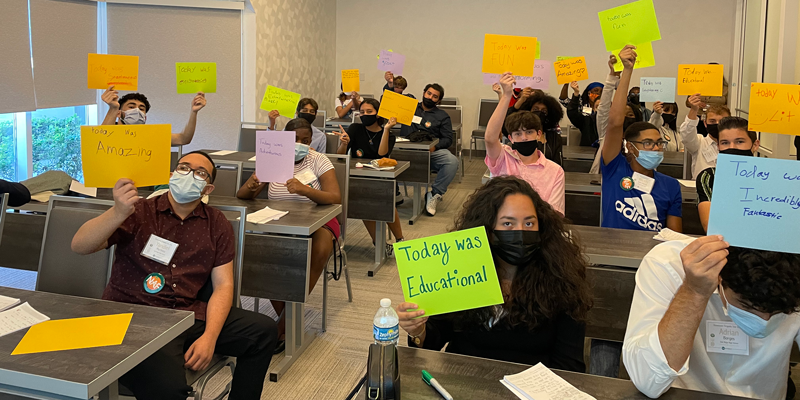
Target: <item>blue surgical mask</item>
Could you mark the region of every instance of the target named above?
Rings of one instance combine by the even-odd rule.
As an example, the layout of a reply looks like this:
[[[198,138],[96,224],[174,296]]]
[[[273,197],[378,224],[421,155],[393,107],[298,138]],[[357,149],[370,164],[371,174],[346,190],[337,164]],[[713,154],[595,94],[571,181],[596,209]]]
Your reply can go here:
[[[653,151],[641,150],[637,149],[639,154],[636,158],[636,161],[644,168],[649,170],[653,170],[658,167],[663,160],[664,156],[664,153],[659,151]]]
[[[765,320],[754,314],[743,310],[734,306],[727,301],[724,291],[721,286],[717,289],[724,300],[723,310],[725,315],[731,318],[731,319],[747,336],[755,338],[765,338],[774,332],[785,318],[787,314],[781,314],[773,315],[769,320]]]
[[[203,189],[206,187],[207,183],[205,180],[198,180],[193,177],[193,173],[191,173],[184,175],[174,172],[169,181],[169,190],[176,202],[183,204],[191,203],[201,198]]]
[[[296,162],[301,160],[307,156],[309,152],[311,146],[300,143],[295,143],[295,160]]]
[[[136,108],[134,109],[127,110],[123,112],[122,123],[128,125],[145,124],[146,120],[145,115],[140,109]]]

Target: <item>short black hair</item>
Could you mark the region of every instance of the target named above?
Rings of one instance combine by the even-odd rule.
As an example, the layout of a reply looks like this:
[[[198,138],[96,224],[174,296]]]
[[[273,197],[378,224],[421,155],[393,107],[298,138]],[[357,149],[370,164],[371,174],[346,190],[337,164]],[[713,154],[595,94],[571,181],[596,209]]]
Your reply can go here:
[[[624,135],[624,139],[627,141],[637,140],[640,136],[642,131],[651,129],[659,131],[656,127],[648,122],[639,121],[632,124],[625,130]]]
[[[314,110],[315,114],[319,109],[318,103],[313,99],[311,98],[302,98],[298,103],[296,110],[297,114],[301,112],[299,111],[307,105],[311,105]]]
[[[128,93],[118,100],[120,109],[122,109],[123,105],[127,102],[133,100],[137,100],[141,102],[145,105],[145,112],[149,112],[151,106],[146,96],[140,93]]]
[[[721,119],[718,125],[718,131],[729,129],[738,129],[747,132],[748,136],[751,140],[752,144],[757,140],[757,136],[756,132],[748,130],[749,123],[747,119],[739,117],[733,116],[728,116]]]
[[[210,156],[210,155],[205,152],[197,150],[182,155],[178,162],[187,156],[193,154],[199,154],[203,156],[208,159],[212,166],[211,175],[211,183],[213,184],[215,180],[217,172],[215,164],[213,160]]]
[[[666,112],[672,112],[667,109],[675,110],[674,111],[677,116],[678,110],[679,112],[677,103],[671,102],[673,103],[663,103],[663,111]]]
[[[293,131],[297,132],[299,130],[308,130],[309,134],[313,135],[311,124],[306,120],[302,118],[295,118],[287,123],[284,129],[286,131]]]
[[[440,85],[437,83],[431,83],[426,85],[424,89],[423,94],[425,93],[431,88],[439,92],[439,103],[444,97],[444,88]]]
[[[381,102],[376,99],[372,98],[364,98],[359,106],[359,110],[362,104],[370,104],[376,110],[376,114],[379,111],[380,107],[380,103]]]
[[[777,313],[784,313],[788,314],[800,311],[800,255],[796,254],[732,247],[728,248],[727,262],[720,272],[723,286],[729,288],[738,295],[742,304],[750,309],[770,314]]]

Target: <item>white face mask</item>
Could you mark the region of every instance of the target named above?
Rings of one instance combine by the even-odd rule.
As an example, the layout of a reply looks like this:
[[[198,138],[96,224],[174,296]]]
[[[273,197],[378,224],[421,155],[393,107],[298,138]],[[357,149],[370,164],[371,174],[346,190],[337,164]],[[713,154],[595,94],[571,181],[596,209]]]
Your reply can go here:
[[[773,315],[769,320],[765,320],[758,316],[750,312],[746,311],[734,306],[727,301],[723,288],[720,286],[718,290],[725,302],[723,309],[725,315],[731,318],[732,321],[747,335],[754,338],[765,338],[775,331],[786,317],[784,313]]]
[[[145,124],[146,120],[145,115],[140,109],[136,108],[134,109],[127,110],[123,112],[123,117],[121,120],[122,123],[128,125]]]

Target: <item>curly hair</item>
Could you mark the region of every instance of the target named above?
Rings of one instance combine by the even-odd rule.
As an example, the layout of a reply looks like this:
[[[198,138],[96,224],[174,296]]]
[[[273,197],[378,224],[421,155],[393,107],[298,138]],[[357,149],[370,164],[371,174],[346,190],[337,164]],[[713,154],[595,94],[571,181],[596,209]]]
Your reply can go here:
[[[564,117],[564,112],[562,106],[556,98],[540,90],[535,90],[532,96],[527,99],[520,107],[520,110],[524,110],[531,111],[534,104],[541,103],[547,108],[547,123],[544,127],[546,131],[557,126]]]
[[[146,96],[140,93],[128,93],[118,100],[120,110],[127,101],[137,100],[141,102],[145,105],[145,112],[149,112],[151,106]]]
[[[722,269],[720,273],[723,285],[739,295],[740,302],[747,308],[770,314],[775,313],[784,313],[788,314],[800,311],[800,255],[735,247],[730,247],[726,265]]]
[[[586,276],[587,262],[583,255],[579,238],[566,229],[563,217],[541,198],[527,182],[513,176],[505,176],[492,179],[474,192],[466,201],[456,219],[452,231],[482,226],[486,229],[487,235],[491,235],[495,226],[498,212],[509,195],[522,194],[531,198],[537,214],[541,244],[539,255],[528,265],[519,267],[512,281],[511,296],[503,306],[507,316],[496,324],[511,327],[523,325],[533,329],[554,319],[563,313],[580,322],[584,322],[592,305],[591,288]],[[459,313],[458,323],[485,327],[494,314],[491,306]]]

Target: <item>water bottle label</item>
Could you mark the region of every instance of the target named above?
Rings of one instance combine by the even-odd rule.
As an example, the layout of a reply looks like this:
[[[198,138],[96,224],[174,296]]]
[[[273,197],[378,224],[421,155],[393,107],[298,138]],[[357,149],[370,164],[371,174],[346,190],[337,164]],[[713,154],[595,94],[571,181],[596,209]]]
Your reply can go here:
[[[399,339],[399,327],[398,325],[388,328],[381,328],[373,324],[373,333],[375,340],[380,341],[393,341]]]

